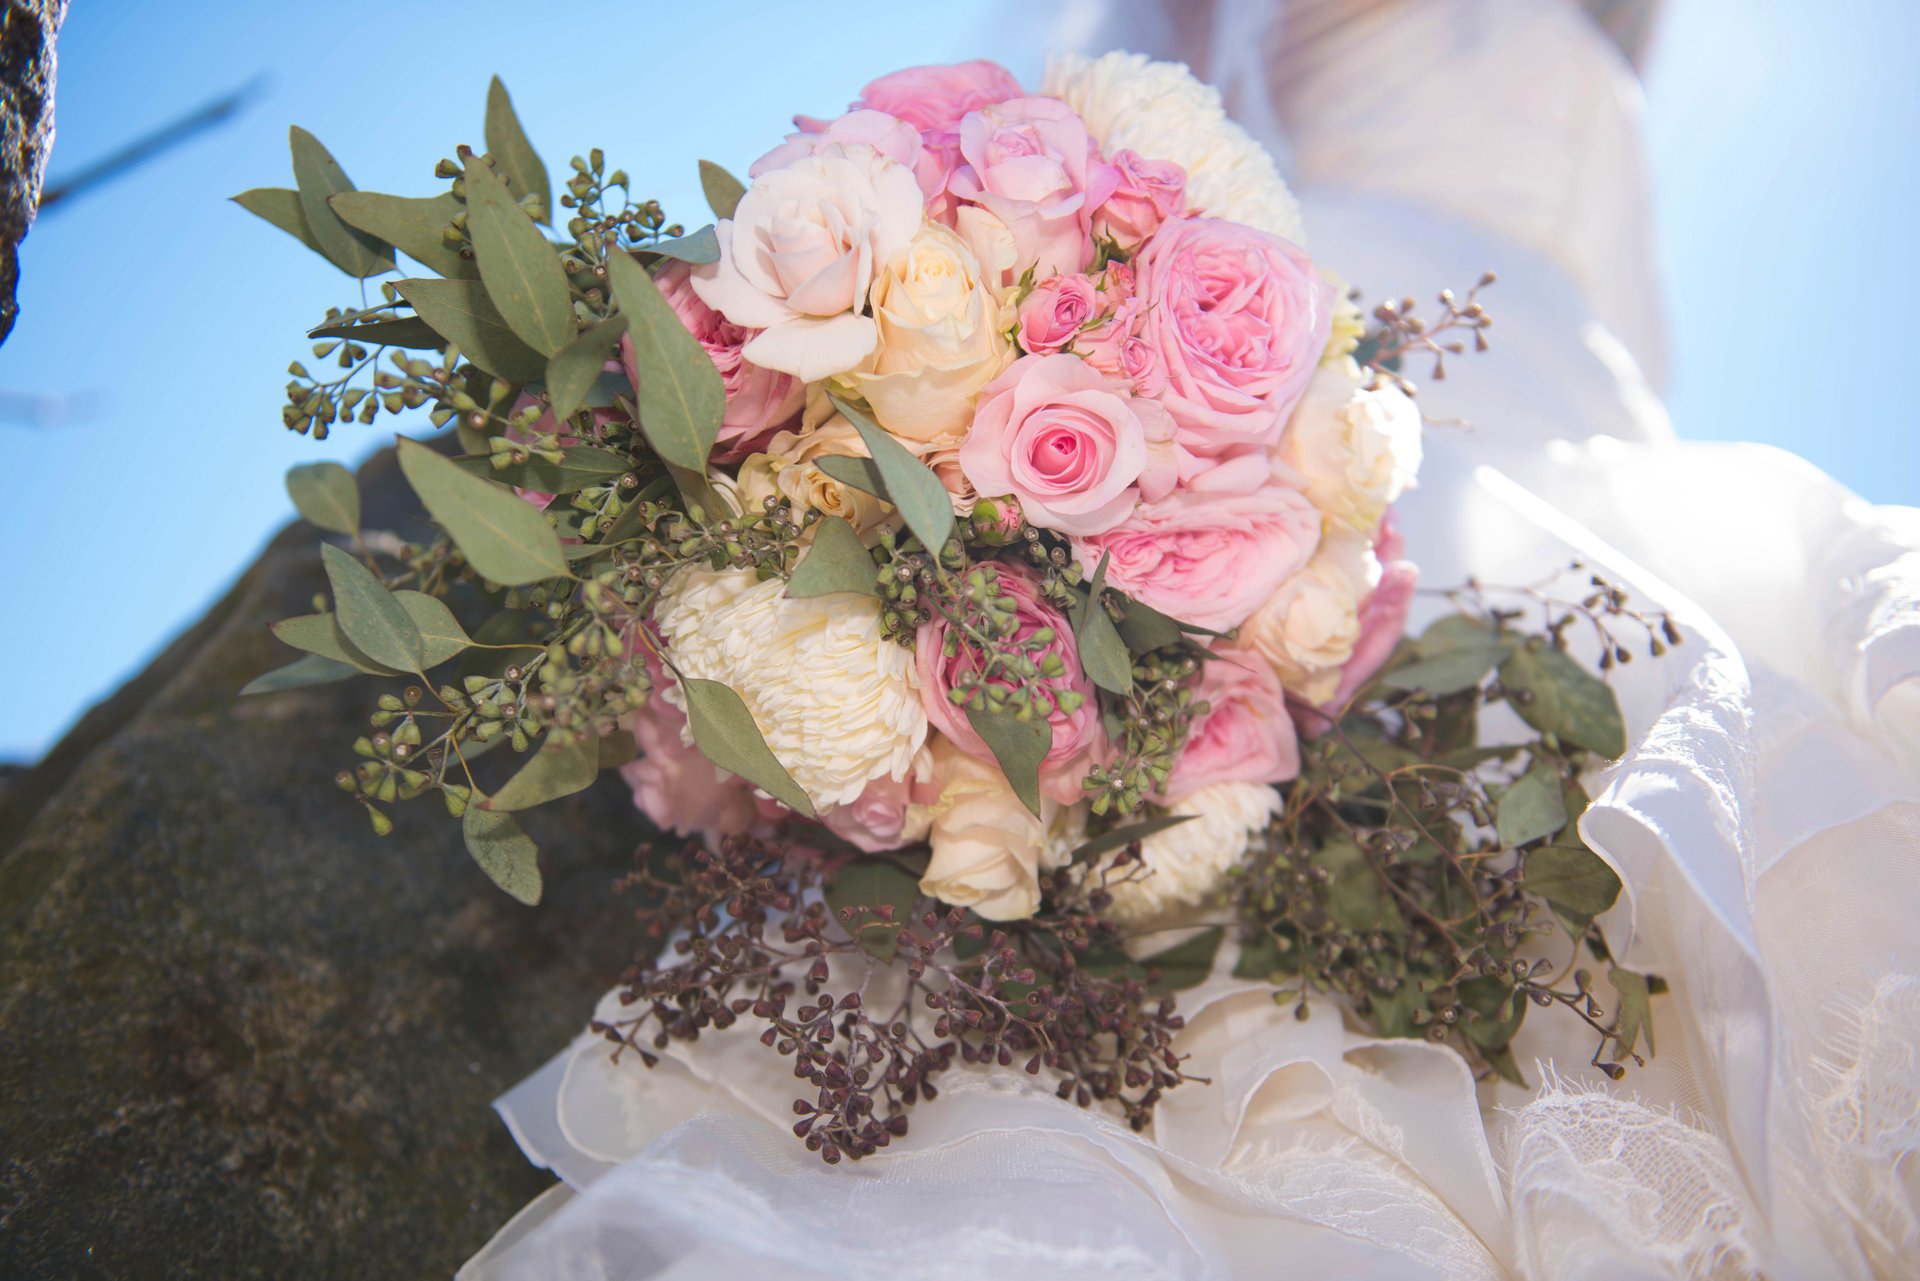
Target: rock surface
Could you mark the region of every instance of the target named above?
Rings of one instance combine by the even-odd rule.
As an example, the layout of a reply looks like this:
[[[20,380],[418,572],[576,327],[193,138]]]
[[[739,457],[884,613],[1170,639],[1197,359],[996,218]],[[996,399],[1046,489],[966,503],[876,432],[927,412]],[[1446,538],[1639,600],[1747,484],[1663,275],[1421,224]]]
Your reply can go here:
[[[65,15],[68,0],[6,0],[0,15],[0,344],[10,333],[17,315],[18,247],[33,221],[53,135],[56,34]]]
[[[488,1103],[566,1043],[622,964],[630,915],[608,889],[645,833],[616,779],[528,821],[545,850],[546,903],[528,910],[493,887],[464,852],[457,829],[431,799],[395,809],[395,835],[374,838],[360,809],[331,786],[376,692],[368,680],[237,700],[240,685],[293,656],[267,633],[267,622],[306,610],[325,584],[310,527],[287,529],[211,614],[84,722],[38,767],[0,782],[0,1276],[15,1278],[446,1277],[551,1178],[525,1164]],[[368,527],[405,528],[412,501],[387,454],[362,473]]]

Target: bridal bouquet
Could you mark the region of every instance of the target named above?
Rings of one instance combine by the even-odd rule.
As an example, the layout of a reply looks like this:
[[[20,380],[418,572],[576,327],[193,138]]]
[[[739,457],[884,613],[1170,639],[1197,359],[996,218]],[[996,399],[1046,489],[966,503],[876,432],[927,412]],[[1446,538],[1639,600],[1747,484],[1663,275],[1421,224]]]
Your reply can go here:
[[[1607,667],[1678,639],[1597,575],[1435,593],[1451,610],[1405,636],[1417,576],[1391,512],[1420,467],[1422,423],[1404,367],[1487,344],[1479,287],[1423,320],[1409,300],[1362,309],[1305,247],[1298,209],[1270,159],[1183,68],[1117,54],[1056,60],[1036,94],[991,62],[907,70],[875,80],[844,115],[808,119],[736,178],[702,164],[714,224],[688,233],[595,150],[574,160],[558,201],[497,80],[487,102],[484,154],[461,146],[422,198],[358,192],[314,137],[292,132],[296,189],[248,191],[237,200],[363,280],[394,270],[397,250],[425,270],[380,285],[378,304],[333,310],[310,335],[324,374],[294,363],[283,418],[301,433],[424,407],[450,440],[399,442],[399,465],[433,521],[426,538],[362,529],[354,478],[329,462],[294,469],[294,503],[322,531],[333,608],[274,627],[304,657],[248,687],[254,693],[366,674],[387,683],[338,783],[385,833],[394,803],[436,794],[487,876],[527,904],[541,897],[538,851],[515,816],[618,771],[654,828],[624,885],[641,915],[641,949],[594,1026],[615,1053],[653,1058],[698,1035],[756,1035],[807,1083],[794,1131],[830,1162],[884,1147],[957,1062],[1043,1075],[1064,1098],[1116,1107],[1138,1128],[1183,1074],[1174,993],[1221,969],[1272,988],[1283,1018],[1325,992],[1377,1032],[1450,1042],[1482,1070],[1519,1079],[1509,1045],[1530,1006],[1555,1007],[1591,1025],[1602,1071],[1639,1057],[1658,980],[1615,966],[1597,926],[1620,884],[1577,834],[1584,768],[1626,750],[1618,705],[1579,652]]]

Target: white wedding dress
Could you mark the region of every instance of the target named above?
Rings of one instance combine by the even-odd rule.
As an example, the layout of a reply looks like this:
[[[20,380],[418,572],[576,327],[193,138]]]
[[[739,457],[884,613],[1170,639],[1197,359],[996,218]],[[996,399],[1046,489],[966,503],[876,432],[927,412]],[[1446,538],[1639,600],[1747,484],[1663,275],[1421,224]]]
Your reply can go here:
[[[1299,1023],[1256,988],[1220,977],[1183,998],[1194,1070],[1214,1082],[1173,1091],[1146,1137],[1007,1075],[956,1076],[898,1147],[858,1164],[825,1167],[790,1136],[791,1071],[746,1033],[709,1036],[649,1072],[586,1037],[500,1101],[500,1111],[528,1156],[561,1178],[465,1268],[466,1278],[1114,1278],[1850,1278],[1920,1276],[1920,682],[1920,510],[1867,506],[1794,457],[1764,448],[1675,441],[1655,393],[1663,363],[1630,69],[1575,9],[1545,0],[1296,0],[1292,5],[1142,1],[1075,8],[1073,40],[1180,58],[1221,86],[1235,115],[1275,144],[1303,202],[1315,257],[1369,288],[1426,297],[1497,267],[1495,350],[1421,393],[1434,427],[1420,489],[1401,505],[1409,547],[1428,583],[1533,581],[1577,555],[1673,613],[1688,637],[1668,658],[1619,669],[1618,688],[1637,746],[1602,776],[1583,831],[1628,887],[1605,926],[1631,968],[1667,977],[1672,993],[1655,1001],[1658,1056],[1614,1085],[1587,1065],[1592,1043],[1573,1019],[1533,1018],[1515,1050],[1534,1088],[1478,1087],[1452,1050],[1355,1034],[1329,1005]]]

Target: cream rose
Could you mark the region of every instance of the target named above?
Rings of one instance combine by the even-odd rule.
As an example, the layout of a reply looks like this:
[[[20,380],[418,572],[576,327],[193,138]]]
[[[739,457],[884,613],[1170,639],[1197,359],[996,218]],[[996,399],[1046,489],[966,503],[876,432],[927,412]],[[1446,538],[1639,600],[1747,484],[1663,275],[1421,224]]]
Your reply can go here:
[[[1366,536],[1339,524],[1328,529],[1312,559],[1249,617],[1240,630],[1239,644],[1256,652],[1272,666],[1287,691],[1314,705],[1325,703],[1339,687],[1342,667],[1352,656],[1362,631],[1360,607],[1380,579],[1381,568]]]
[[[931,743],[940,794],[931,808],[930,846],[933,853],[920,885],[922,892],[952,905],[968,907],[989,921],[1023,919],[1035,913],[1040,902],[1038,872],[1059,867],[1066,861],[1084,831],[1085,805],[1063,806],[1042,800],[1043,822],[1021,803],[997,765],[970,755],[941,735]]]
[[[1106,888],[1112,897],[1110,916],[1124,924],[1157,921],[1183,908],[1199,906],[1212,895],[1281,806],[1280,794],[1270,785],[1244,782],[1221,782],[1202,788],[1167,808],[1170,815],[1189,816],[1189,820],[1149,836],[1141,841],[1141,861],[1115,870]],[[1114,853],[1097,865],[1099,869],[1111,868],[1118,855]]]
[[[854,368],[874,350],[877,340],[875,320],[863,314],[873,279],[904,255],[923,220],[923,197],[911,170],[864,145],[832,144],[759,177],[741,199],[733,217],[717,223],[721,259],[694,269],[691,285],[700,299],[738,326],[762,331],[746,342],[741,353],[750,363],[810,382]]]
[[[1274,456],[1304,479],[1307,496],[1329,517],[1367,535],[1377,528],[1388,507],[1411,486],[1422,459],[1422,419],[1412,400],[1394,386],[1362,387],[1359,368],[1348,359],[1318,368],[1276,447]]]
[[[654,615],[674,663],[686,676],[722,681],[742,698],[772,752],[818,808],[853,803],[874,779],[907,780],[928,733],[911,652],[882,635],[878,602],[844,595],[807,599],[790,599],[780,578],[759,581],[753,571],[695,568],[679,571],[662,590]],[[676,682],[665,693],[678,706],[682,695]]]
[[[1195,78],[1183,64],[1152,61],[1140,54],[1113,52],[1097,58],[1068,54],[1051,58],[1045,75],[1043,93],[1061,98],[1084,118],[1089,132],[1107,156],[1127,148],[1151,160],[1175,162],[1187,171],[1186,203],[1210,217],[1246,224],[1302,245],[1306,242],[1299,206],[1266,149],[1226,116],[1218,91]]]
[[[783,497],[791,503],[796,519],[810,508],[844,519],[864,536],[888,519],[893,509],[877,497],[834,478],[817,466],[820,458],[832,455],[870,456],[864,441],[849,421],[837,413],[817,426],[798,432],[776,432],[764,452],[751,455],[741,464],[738,486],[743,507],[748,513],[760,511],[767,496]]]
[[[923,225],[903,257],[876,273],[870,296],[878,344],[858,368],[843,378],[871,407],[878,422],[915,452],[958,441],[971,421],[975,395],[1003,369],[1011,356],[1011,347],[997,323],[999,306],[983,280],[976,256],[956,232],[931,221]]]

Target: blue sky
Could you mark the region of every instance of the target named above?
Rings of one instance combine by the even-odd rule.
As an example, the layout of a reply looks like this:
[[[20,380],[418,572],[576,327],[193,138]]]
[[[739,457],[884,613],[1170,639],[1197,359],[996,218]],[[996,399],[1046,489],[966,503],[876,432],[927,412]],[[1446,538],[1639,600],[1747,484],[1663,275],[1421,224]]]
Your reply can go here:
[[[307,355],[299,335],[331,304],[353,301],[357,288],[304,249],[224,201],[252,185],[290,185],[285,126],[297,122],[320,136],[362,188],[428,193],[434,161],[461,140],[478,144],[487,76],[501,73],[550,168],[562,173],[569,150],[598,144],[645,189],[691,220],[701,213],[694,162],[705,155],[740,170],[781,132],[794,110],[831,113],[877,71],[998,52],[1022,79],[1034,79],[1041,50],[1006,27],[1000,5],[954,6],[934,25],[913,5],[835,0],[831,25],[767,0],[665,10],[649,4],[386,3],[375,10],[198,0],[191,6],[92,0],[74,6],[62,37],[54,179],[257,75],[270,79],[242,117],[44,218],[24,245],[21,323],[0,354],[0,444],[10,465],[0,506],[0,585],[16,622],[0,640],[0,662],[19,673],[0,732],[0,759],[31,759],[214,600],[291,513],[279,480],[288,465],[324,457],[352,462],[385,442],[374,429],[344,428],[323,445],[285,432],[277,420],[287,361]],[[1912,221],[1920,179],[1912,160],[1920,131],[1920,6],[1905,0],[1672,0],[1648,81],[1648,131],[1672,321],[1674,422],[1684,436],[1768,441],[1796,450],[1874,500],[1920,502],[1920,434],[1902,382],[1904,323],[1872,314],[1879,303],[1900,307],[1920,283]],[[17,412],[43,397],[36,422]]]

